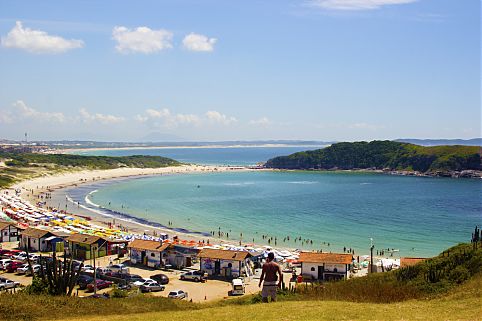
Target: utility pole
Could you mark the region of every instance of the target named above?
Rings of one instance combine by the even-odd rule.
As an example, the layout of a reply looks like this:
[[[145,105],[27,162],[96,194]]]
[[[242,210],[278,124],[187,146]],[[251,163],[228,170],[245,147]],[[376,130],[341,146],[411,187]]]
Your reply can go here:
[[[96,281],[97,274],[96,269],[96,259],[95,255],[97,248],[96,249],[97,243],[93,248],[93,255],[94,277],[94,295],[96,295],[97,286]]]
[[[373,251],[374,249],[373,238],[370,238],[370,245],[371,243],[370,250],[370,273],[373,273]]]

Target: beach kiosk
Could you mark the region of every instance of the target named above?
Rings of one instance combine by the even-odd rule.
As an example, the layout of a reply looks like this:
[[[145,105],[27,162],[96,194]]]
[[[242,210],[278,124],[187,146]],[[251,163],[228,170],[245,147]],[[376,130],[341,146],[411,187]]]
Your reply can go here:
[[[243,275],[248,275],[248,261],[251,257],[251,253],[244,251],[239,251],[215,249],[204,248],[199,254],[200,262],[200,270],[206,273],[210,276],[216,276],[223,277],[228,279],[237,278]]]
[[[352,254],[325,253],[306,252],[301,252],[299,258],[298,262],[301,262],[301,273],[305,282],[306,280],[313,281],[325,281],[345,279],[349,277],[350,267],[353,261]]]

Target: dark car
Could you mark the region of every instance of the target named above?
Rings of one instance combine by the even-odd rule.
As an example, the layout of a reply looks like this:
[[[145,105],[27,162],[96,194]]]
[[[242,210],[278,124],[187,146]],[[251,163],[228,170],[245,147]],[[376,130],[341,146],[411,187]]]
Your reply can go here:
[[[97,290],[103,289],[109,287],[114,283],[110,281],[108,281],[97,279],[96,278]],[[90,291],[94,291],[94,282],[92,282],[87,285],[87,290]]]
[[[92,283],[94,279],[91,276],[87,275],[80,275],[77,280],[77,284],[79,285],[79,288],[83,290],[87,288],[88,284]]]
[[[167,275],[163,274],[158,274],[150,276],[150,279],[152,279],[158,282],[159,284],[164,285],[169,283],[169,279]]]

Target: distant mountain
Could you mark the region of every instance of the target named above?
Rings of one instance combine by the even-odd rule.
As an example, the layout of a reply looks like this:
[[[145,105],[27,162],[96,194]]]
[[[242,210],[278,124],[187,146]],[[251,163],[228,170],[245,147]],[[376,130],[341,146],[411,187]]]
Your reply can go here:
[[[464,140],[465,139],[408,139],[398,139],[394,141],[409,143],[424,146],[428,146],[449,145],[455,145],[478,146],[482,146],[482,138],[476,138]]]
[[[337,143],[325,148],[316,150],[295,153],[287,156],[282,156],[271,159],[266,162],[265,166],[269,168],[288,169],[381,169],[416,171],[428,173],[468,170],[482,170],[480,147],[472,146],[435,146],[427,147],[406,143],[390,141],[373,141],[371,142]]]

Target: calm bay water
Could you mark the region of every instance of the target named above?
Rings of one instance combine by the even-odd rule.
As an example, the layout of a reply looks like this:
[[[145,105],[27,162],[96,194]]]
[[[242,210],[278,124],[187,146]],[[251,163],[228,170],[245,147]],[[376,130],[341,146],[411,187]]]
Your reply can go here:
[[[316,147],[307,147],[291,146],[289,147],[238,147],[232,148],[228,147],[222,148],[179,148],[125,149],[95,150],[78,152],[77,154],[83,155],[112,156],[147,155],[168,157],[184,163],[193,163],[207,165],[240,165],[245,166],[254,165],[259,162],[264,162],[271,158],[282,155],[288,155],[296,152],[320,148],[324,146]]]
[[[478,180],[389,176],[377,174],[330,172],[275,172],[255,171],[248,172],[212,173],[160,176],[93,185],[70,191],[74,199],[82,200],[85,195],[94,190],[98,191],[89,195],[89,200],[104,207],[151,221],[167,225],[167,221],[172,221],[175,227],[182,227],[193,231],[206,232],[222,230],[229,233],[230,239],[239,240],[242,235],[243,242],[267,243],[260,235],[267,234],[277,238],[277,246],[282,247],[329,250],[336,252],[343,251],[344,246],[353,248],[359,253],[368,253],[371,236],[377,249],[388,248],[400,249],[401,256],[424,256],[435,255],[451,245],[469,241],[474,226],[482,223],[482,182]],[[302,245],[292,240],[296,237],[313,240],[313,245]],[[289,235],[290,241],[282,242]]]

